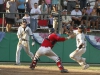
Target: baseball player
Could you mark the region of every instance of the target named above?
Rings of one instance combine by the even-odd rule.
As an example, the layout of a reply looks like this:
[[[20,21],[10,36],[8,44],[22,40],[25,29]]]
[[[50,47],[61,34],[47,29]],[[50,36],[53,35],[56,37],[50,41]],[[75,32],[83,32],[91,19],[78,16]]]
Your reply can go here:
[[[79,25],[78,28],[78,30],[74,31],[74,36],[76,36],[76,39],[77,49],[70,54],[70,58],[74,60],[80,64],[83,68],[84,70],[90,67],[89,66],[86,62],[85,63],[86,58],[81,57],[83,53],[84,54],[86,51],[86,43],[85,34],[84,33],[85,29],[84,25]]]
[[[63,65],[62,64],[61,60],[52,50],[52,49],[54,46],[56,42],[64,41],[70,38],[71,37],[61,37],[56,34],[54,28],[51,28],[50,31],[50,35],[46,38],[45,38],[40,47],[37,51],[32,62],[30,66],[31,69],[34,69],[37,63],[40,56],[44,55],[55,61],[57,65],[61,72],[62,73],[68,73],[68,70],[64,69]]]
[[[32,52],[30,52],[29,41],[29,37],[30,35],[33,41],[32,44],[33,47],[35,43],[33,38],[31,29],[27,26],[27,22],[25,18],[24,20],[23,18],[22,23],[21,25],[18,29],[17,35],[19,40],[17,47],[16,56],[16,64],[14,65],[19,65],[20,63],[20,52],[23,47],[26,53],[27,53],[29,57],[31,57],[32,60],[34,56]]]

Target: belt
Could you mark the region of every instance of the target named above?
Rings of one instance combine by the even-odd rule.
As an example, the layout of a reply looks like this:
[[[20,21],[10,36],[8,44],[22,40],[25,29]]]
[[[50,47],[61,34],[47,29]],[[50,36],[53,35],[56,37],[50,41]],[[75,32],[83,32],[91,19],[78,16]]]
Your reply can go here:
[[[27,41],[29,40],[23,39],[21,40],[23,41]]]

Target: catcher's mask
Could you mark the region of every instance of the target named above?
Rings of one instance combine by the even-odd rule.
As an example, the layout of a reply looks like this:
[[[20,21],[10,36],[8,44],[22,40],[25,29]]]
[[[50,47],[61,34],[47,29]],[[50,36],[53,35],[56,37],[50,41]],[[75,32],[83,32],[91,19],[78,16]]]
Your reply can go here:
[[[54,33],[55,31],[54,27],[53,29],[52,27],[49,31],[49,33]]]

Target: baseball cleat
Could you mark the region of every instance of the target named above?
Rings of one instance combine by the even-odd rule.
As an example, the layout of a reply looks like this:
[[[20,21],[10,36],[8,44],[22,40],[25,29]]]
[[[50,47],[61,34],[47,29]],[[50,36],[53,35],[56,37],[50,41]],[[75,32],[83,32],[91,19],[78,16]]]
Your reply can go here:
[[[30,66],[29,68],[32,70],[34,70],[35,67],[31,65]]]
[[[64,69],[65,70],[61,70],[61,73],[69,73],[68,70]]]
[[[13,65],[22,65],[20,63],[16,63]]]
[[[83,66],[83,70],[85,70],[89,68],[89,65],[87,64]]]

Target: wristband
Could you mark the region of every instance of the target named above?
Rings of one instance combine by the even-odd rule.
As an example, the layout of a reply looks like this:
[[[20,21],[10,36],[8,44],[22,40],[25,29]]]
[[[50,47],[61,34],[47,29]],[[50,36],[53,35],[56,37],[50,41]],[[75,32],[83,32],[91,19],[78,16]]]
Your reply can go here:
[[[70,37],[70,36],[66,38],[68,39],[72,38]]]

